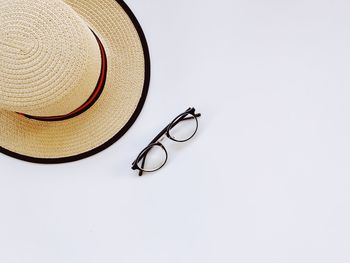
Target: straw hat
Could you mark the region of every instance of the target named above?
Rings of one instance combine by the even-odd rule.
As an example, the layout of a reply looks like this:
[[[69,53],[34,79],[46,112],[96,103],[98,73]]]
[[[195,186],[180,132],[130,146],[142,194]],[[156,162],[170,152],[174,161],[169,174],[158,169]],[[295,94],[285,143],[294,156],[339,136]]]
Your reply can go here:
[[[120,138],[130,127],[136,119],[144,103],[148,89],[150,73],[150,65],[147,45],[141,28],[133,14],[122,0],[0,0],[0,151],[6,154],[23,160],[42,163],[56,163],[73,161],[90,156],[108,147]]]

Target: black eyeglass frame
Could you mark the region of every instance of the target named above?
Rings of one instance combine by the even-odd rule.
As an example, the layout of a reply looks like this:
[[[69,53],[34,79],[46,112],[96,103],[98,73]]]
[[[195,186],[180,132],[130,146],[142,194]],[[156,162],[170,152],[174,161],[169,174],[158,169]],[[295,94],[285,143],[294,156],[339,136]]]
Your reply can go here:
[[[166,163],[168,159],[168,153],[166,149],[163,144],[159,142],[162,136],[166,135],[170,140],[177,142],[185,142],[189,140],[194,137],[197,132],[198,128],[198,119],[196,119],[202,115],[199,113],[195,113],[195,107],[190,107],[184,112],[180,114],[176,117],[157,135],[140,153],[132,164],[132,170],[139,170],[139,176],[142,176],[143,172],[154,172],[162,168]],[[170,131],[175,125],[181,121],[192,118],[193,117],[185,117],[188,115],[192,115],[196,122],[196,129],[190,137],[185,140],[178,140],[174,138],[170,135]],[[152,170],[146,170],[143,168],[145,163],[146,156],[150,149],[155,146],[159,146],[164,150],[165,154],[165,161],[161,166],[156,169]],[[137,164],[142,160],[141,167]]]

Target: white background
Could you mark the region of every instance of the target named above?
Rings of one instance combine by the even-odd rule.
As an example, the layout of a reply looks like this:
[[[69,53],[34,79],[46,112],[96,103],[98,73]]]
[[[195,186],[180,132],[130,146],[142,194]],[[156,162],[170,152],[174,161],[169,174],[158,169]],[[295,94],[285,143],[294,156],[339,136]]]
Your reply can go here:
[[[350,28],[350,1],[300,0],[176,0],[127,0],[142,25],[149,43],[152,61],[152,81],[145,107],[136,123],[125,136],[110,148],[91,158],[70,164],[45,166],[26,163],[0,155],[0,263],[77,263],[104,262],[189,263],[206,262],[273,263],[350,262],[350,103]],[[142,148],[176,115],[189,106],[194,106],[203,114],[197,136],[186,144],[167,143],[170,159],[166,166],[158,172],[140,178],[130,168],[130,164]]]

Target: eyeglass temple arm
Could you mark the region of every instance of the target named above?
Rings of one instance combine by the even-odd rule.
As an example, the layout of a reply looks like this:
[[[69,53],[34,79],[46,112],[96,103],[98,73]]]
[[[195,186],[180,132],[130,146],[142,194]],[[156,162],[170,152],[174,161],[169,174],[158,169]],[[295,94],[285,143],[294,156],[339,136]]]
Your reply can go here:
[[[147,154],[146,152],[144,156],[145,157],[143,157],[141,165],[141,169],[145,168],[144,167],[145,161],[146,158],[145,158]],[[139,174],[137,175],[142,176],[143,174],[143,170],[139,170]]]
[[[149,144],[147,147],[152,144],[158,141],[167,131],[170,125],[173,124],[173,127],[178,123],[183,120],[189,120],[195,118],[193,117],[188,117],[186,118],[177,120],[175,123],[171,123],[164,128]],[[145,168],[144,167],[146,158],[148,151],[146,151],[143,156],[142,158],[141,169]],[[201,117],[201,115],[202,114],[198,113],[193,116],[197,117]],[[143,172],[142,170],[139,170],[139,176],[142,176]]]
[[[197,113],[193,115],[196,117],[196,118],[201,117],[201,113]],[[189,117],[185,118],[180,120],[189,120],[194,118],[192,117]],[[176,124],[178,123],[177,121]]]

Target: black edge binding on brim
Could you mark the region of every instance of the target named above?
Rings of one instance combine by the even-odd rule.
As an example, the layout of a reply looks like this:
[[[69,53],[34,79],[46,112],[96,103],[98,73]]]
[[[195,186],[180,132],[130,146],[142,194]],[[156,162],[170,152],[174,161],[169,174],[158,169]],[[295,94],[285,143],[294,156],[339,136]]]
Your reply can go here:
[[[0,146],[0,152],[12,157],[25,161],[35,163],[50,164],[54,164],[71,162],[80,160],[89,157],[98,153],[104,150],[113,144],[123,136],[134,123],[139,115],[142,109],[146,99],[148,92],[150,81],[151,70],[150,69],[150,56],[147,42],[143,31],[137,19],[131,10],[123,0],[116,0],[118,3],[128,15],[137,31],[141,41],[143,49],[145,64],[145,77],[143,89],[141,97],[135,111],[129,120],[123,128],[115,135],[105,143],[93,149],[83,153],[76,155],[67,157],[53,158],[37,158],[19,154],[8,150]]]

